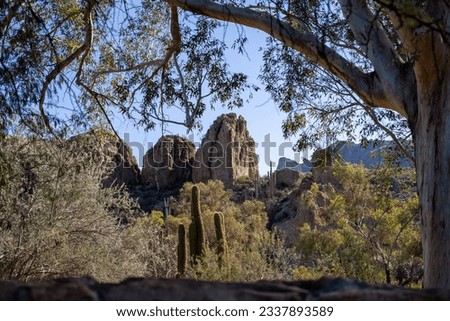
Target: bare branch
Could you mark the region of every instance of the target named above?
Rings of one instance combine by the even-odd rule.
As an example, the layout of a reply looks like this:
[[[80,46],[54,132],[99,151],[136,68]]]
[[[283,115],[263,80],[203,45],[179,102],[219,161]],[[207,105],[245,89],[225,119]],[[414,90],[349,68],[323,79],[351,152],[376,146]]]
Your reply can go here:
[[[122,69],[115,69],[101,70],[93,73],[94,78],[95,77],[106,74],[118,73],[122,73],[132,71],[149,67],[159,67],[163,64],[165,60],[163,59],[156,59],[154,60],[145,62],[138,64],[137,65]]]
[[[405,90],[398,90],[397,87],[400,79],[403,85],[409,86],[412,78],[414,79],[412,68],[408,69],[402,66],[403,62],[397,53],[386,33],[381,26],[378,20],[379,12],[375,15],[369,8],[366,1],[340,0],[342,10],[349,24],[356,39],[360,44],[369,60],[371,61],[384,94],[389,100],[397,105],[397,111],[401,114],[406,116],[406,106],[404,106],[406,100],[404,96],[409,92]]]
[[[50,134],[54,132],[49,122],[48,116],[46,114],[44,109],[44,105],[47,91],[52,81],[72,63],[76,59],[89,49],[91,40],[85,39],[82,45],[73,52],[63,60],[59,62],[51,72],[47,76],[42,88],[40,96],[39,104],[39,108],[41,116],[44,122],[45,127],[49,130]],[[89,34],[90,33],[92,38],[92,26],[90,22],[91,18],[91,13],[93,9],[93,1],[88,1],[88,5],[86,6],[83,19],[86,24],[86,33]]]
[[[150,117],[156,120],[161,122],[174,124],[177,125],[186,126],[186,123],[184,122],[176,121],[164,118],[159,117],[157,114],[154,114],[150,115]]]
[[[364,110],[368,113],[369,116],[377,126],[383,130],[387,135],[389,135],[394,142],[401,151],[412,163],[413,164],[415,164],[415,160],[413,156],[410,154],[392,131],[381,123],[378,118],[375,114],[373,110],[373,109],[366,107],[368,106],[363,106]]]
[[[386,33],[381,26],[378,20],[379,13],[375,14],[370,10],[365,1],[340,0],[342,10],[351,28],[356,39],[364,50],[368,58],[373,62],[375,57],[379,58],[373,63],[380,65],[375,65],[375,69],[379,69],[384,64],[388,64],[384,68],[391,66],[397,67],[401,63],[401,59],[397,54],[395,49],[388,37]],[[381,60],[379,57],[381,54]]]
[[[184,106],[185,118],[185,122],[188,129],[189,131],[192,127],[192,123],[193,121],[189,106],[189,100],[187,96],[186,89],[186,87],[183,74],[178,62],[177,57],[175,54],[174,59],[174,63],[180,82],[182,97],[182,102]]]

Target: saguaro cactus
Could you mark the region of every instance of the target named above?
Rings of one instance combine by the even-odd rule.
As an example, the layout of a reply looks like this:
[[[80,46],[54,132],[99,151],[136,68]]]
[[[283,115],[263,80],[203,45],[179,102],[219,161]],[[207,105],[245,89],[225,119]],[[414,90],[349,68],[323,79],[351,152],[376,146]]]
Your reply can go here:
[[[205,229],[201,215],[200,200],[200,192],[198,186],[194,185],[192,188],[191,213],[192,217],[192,222],[189,228],[189,236],[191,255],[195,264],[198,258],[204,255],[206,247],[206,238]]]
[[[177,276],[178,278],[183,276],[184,275],[186,271],[187,261],[187,251],[185,233],[185,228],[183,224],[178,225],[178,243],[177,252],[178,256],[177,265],[177,272],[178,270]]]
[[[217,242],[218,244],[217,251],[218,255],[219,265],[222,265],[225,260],[226,260],[228,253],[228,249],[225,234],[224,221],[224,217],[222,213],[218,212],[217,211],[214,215],[214,221],[216,233]]]
[[[164,222],[165,227],[167,224],[167,220],[170,214],[170,199],[165,197],[164,196],[163,202],[164,200],[164,218],[163,216]]]
[[[196,258],[195,256],[197,256],[195,254],[197,250],[198,245],[197,244],[197,238],[196,227],[194,222],[191,222],[189,226],[189,232],[188,236],[189,240],[189,250],[191,259],[191,263],[194,263]]]

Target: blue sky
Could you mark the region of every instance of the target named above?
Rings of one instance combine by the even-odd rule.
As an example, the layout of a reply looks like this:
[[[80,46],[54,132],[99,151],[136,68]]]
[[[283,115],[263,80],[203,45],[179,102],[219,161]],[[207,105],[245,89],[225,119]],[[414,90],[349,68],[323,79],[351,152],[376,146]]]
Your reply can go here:
[[[264,91],[264,87],[258,79],[259,71],[262,65],[262,52],[258,49],[265,44],[265,34],[259,31],[246,29],[246,34],[249,40],[247,46],[247,55],[242,55],[230,49],[227,53],[227,59],[232,71],[240,71],[248,75],[249,83],[257,85],[262,89],[253,93],[253,98],[241,108],[237,108],[231,111],[223,108],[217,108],[213,110],[207,110],[202,118],[203,131],[195,131],[189,138],[195,142],[200,142],[209,127],[218,116],[224,113],[233,112],[244,117],[247,121],[249,132],[257,144],[257,153],[260,158],[259,166],[261,176],[269,171],[269,160],[277,163],[280,156],[299,159],[299,154],[295,155],[291,147],[296,141],[286,141],[283,137],[281,129],[282,121],[286,115],[278,109],[274,102],[270,99],[270,95]],[[136,158],[141,162],[143,156],[137,145],[144,146],[145,151],[161,137],[161,132],[159,128],[149,132],[135,128],[131,122],[125,120],[117,114],[114,119],[114,126],[123,139],[126,134]],[[167,129],[173,134],[186,135],[186,127],[171,125]],[[231,23],[224,37],[232,39],[235,28]],[[263,142],[269,139],[277,145],[270,148],[263,148]]]

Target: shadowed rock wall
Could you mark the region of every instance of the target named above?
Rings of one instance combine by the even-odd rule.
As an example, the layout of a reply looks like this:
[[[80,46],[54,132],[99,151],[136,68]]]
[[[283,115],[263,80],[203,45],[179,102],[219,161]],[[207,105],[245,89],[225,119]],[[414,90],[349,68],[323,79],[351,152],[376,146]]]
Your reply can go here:
[[[144,164],[142,172],[142,182],[151,188],[158,189],[172,189],[180,186],[185,182],[191,180],[192,172],[192,164],[195,153],[195,147],[193,143],[183,137],[171,135],[167,135],[160,138],[154,147],[149,150],[144,157]]]

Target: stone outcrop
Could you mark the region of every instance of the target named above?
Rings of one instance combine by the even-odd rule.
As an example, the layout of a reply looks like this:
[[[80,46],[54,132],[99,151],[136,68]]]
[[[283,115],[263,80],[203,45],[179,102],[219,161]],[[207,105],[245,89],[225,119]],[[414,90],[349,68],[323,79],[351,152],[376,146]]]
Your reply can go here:
[[[293,245],[298,239],[299,231],[299,227],[303,226],[306,223],[313,227],[315,226],[315,213],[313,209],[306,207],[302,203],[302,194],[308,192],[313,182],[311,175],[307,175],[302,179],[300,184],[295,188],[285,197],[276,201],[273,205],[268,206],[269,214],[269,226],[271,229],[275,228],[281,231],[285,237],[285,242],[287,246]]]
[[[300,164],[294,160],[290,159],[286,157],[280,157],[278,161],[276,170],[281,170],[285,168],[297,169],[297,168]]]
[[[128,187],[133,187],[140,183],[140,170],[137,162],[129,146],[127,146],[123,140],[116,140],[111,147],[110,151],[115,165],[111,175],[107,177],[104,181],[105,185],[110,186],[114,184],[122,185],[123,184]]]
[[[301,181],[305,176],[305,174],[294,169],[292,169],[287,167],[280,170],[278,170],[274,173],[275,175],[275,183],[277,188],[291,188],[300,183]]]
[[[121,139],[111,132],[101,129],[95,129],[86,133],[74,137],[69,140],[69,144],[75,144],[75,148],[80,148],[79,152],[91,154],[94,161],[102,163],[104,167],[108,169],[108,175],[102,181],[103,185],[107,187],[114,185],[124,185],[128,187],[134,187],[140,183],[140,170],[137,162],[129,146]]]
[[[216,119],[207,132],[202,142],[201,146],[196,153],[192,177],[194,182],[205,182],[211,179],[216,179],[224,182],[225,187],[231,187],[234,181],[241,177],[247,177],[251,180],[255,180],[258,175],[258,161],[255,149],[255,143],[248,131],[246,122],[244,118],[233,113],[222,115]]]
[[[309,160],[305,158],[302,159],[302,163],[299,163],[294,160],[290,159],[286,157],[280,157],[278,161],[277,167],[276,170],[278,171],[287,168],[305,173],[309,172],[312,170],[313,166],[312,162]]]
[[[424,290],[410,289],[386,285],[382,286],[373,286],[352,280],[337,278],[325,278],[315,281],[261,281],[253,283],[232,283],[204,282],[182,279],[129,279],[117,284],[101,284],[92,279],[59,279],[34,283],[22,283],[14,281],[0,281],[0,300],[69,300],[142,301],[165,300],[163,301],[185,300],[189,301],[216,300],[224,301],[231,300],[280,300],[284,301],[293,300],[372,300],[450,300],[450,290]]]
[[[195,153],[195,147],[193,143],[180,136],[168,135],[160,138],[153,148],[148,151],[144,157],[142,175],[142,183],[154,189],[172,189],[181,186],[183,183],[192,179],[192,165]]]

